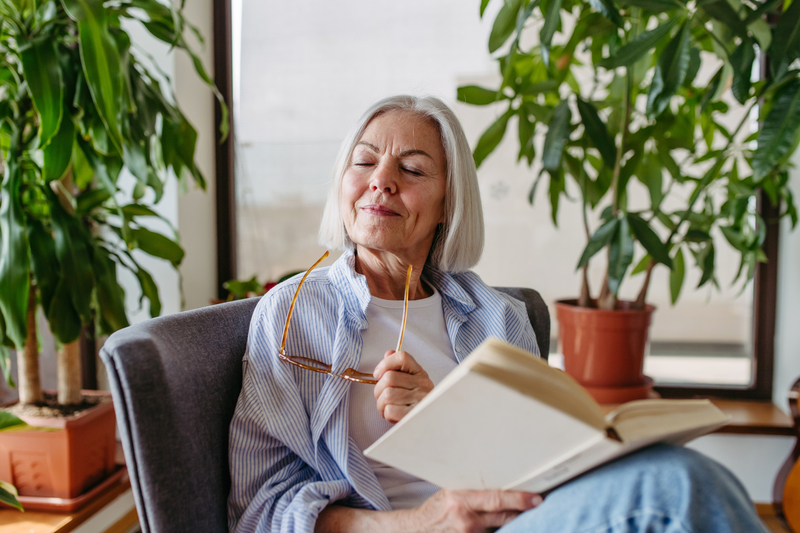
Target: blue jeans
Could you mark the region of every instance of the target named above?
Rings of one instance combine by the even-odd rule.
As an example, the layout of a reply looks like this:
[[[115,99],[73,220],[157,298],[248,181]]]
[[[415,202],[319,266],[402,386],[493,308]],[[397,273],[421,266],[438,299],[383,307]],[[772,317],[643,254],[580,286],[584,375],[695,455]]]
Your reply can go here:
[[[741,483],[723,466],[696,452],[685,448],[661,444],[650,447],[596,469],[552,491],[540,506],[524,513],[500,529],[498,533],[678,533],[767,533]]]

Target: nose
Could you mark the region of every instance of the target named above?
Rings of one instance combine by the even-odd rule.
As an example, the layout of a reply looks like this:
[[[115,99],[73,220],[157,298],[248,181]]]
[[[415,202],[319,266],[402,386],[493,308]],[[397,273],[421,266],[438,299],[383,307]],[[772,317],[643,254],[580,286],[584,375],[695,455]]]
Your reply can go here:
[[[387,162],[381,162],[375,169],[370,178],[370,190],[374,192],[380,192],[390,194],[394,194],[397,190],[398,171],[394,166]]]

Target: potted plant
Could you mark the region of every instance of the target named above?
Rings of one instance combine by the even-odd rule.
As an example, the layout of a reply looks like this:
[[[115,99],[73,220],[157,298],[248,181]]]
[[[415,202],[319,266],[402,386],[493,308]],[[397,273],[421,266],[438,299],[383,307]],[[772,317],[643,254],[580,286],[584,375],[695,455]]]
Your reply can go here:
[[[715,251],[723,239],[742,256],[735,281],[752,279],[757,262],[766,259],[761,249],[766,229],[755,203],[762,190],[774,206],[784,205],[780,214],[797,223],[797,210],[787,185],[789,160],[800,140],[800,71],[791,66],[800,51],[800,2],[794,2],[776,18],[782,2],[733,0],[506,0],[496,16],[489,39],[489,52],[496,53],[503,82],[496,88],[465,86],[458,88],[458,100],[475,105],[501,104],[506,110],[485,131],[473,150],[477,166],[500,144],[511,118],[516,116],[520,146],[518,159],[539,170],[528,199],[532,202],[541,179],[548,179],[553,222],[570,179],[580,192],[587,243],[577,265],[584,274],[579,298],[556,303],[566,369],[602,402],[615,402],[647,396],[652,384],[641,372],[652,306],[646,304],[652,271],[659,263],[670,269],[671,302],[678,300],[689,259],[703,272],[699,285],[720,284],[715,275]],[[609,261],[601,288],[593,295],[588,284],[587,270],[590,260],[602,250]],[[636,301],[618,301],[619,287],[628,276],[645,274]],[[645,186],[650,196],[644,204],[631,201],[629,191],[634,180]],[[755,82],[752,75],[757,56],[766,56],[767,71]],[[751,135],[746,125],[753,123],[752,112],[757,112],[760,129]],[[537,154],[533,138],[538,134],[545,135],[542,152]],[[532,35],[537,42],[528,48],[520,46],[522,36]],[[700,82],[702,69],[713,73],[709,82]],[[481,0],[481,17],[489,1]],[[634,263],[638,242],[641,258]],[[613,361],[594,360],[611,356]]]
[[[197,56],[188,47],[183,33],[188,29],[198,33],[183,17],[181,7],[153,0],[0,0],[0,145],[3,162],[0,203],[0,365],[9,380],[9,347],[17,350],[20,405],[24,411],[45,401],[39,381],[36,311],[41,308],[59,348],[58,353],[58,404],[69,407],[68,413],[97,401],[81,392],[79,336],[88,326],[105,335],[128,325],[123,290],[116,275],[119,267],[133,271],[141,290],[140,303],[147,298],[151,317],[160,314],[159,292],[153,278],[138,262],[133,250],[168,260],[177,268],[184,254],[175,235],[166,235],[147,229],[145,219],[159,216],[151,207],[161,199],[166,180],[172,172],[185,190],[190,179],[204,189],[205,182],[193,160],[197,133],[159,84],[165,76],[146,63],[147,55],[138,53],[121,21],[138,20],[154,37],[192,54],[198,75],[214,87]],[[88,411],[49,423],[20,416],[32,425],[50,425],[67,429],[41,433],[43,440],[58,441],[66,448],[57,453],[72,462],[60,470],[47,463],[51,475],[40,472],[35,483],[22,471],[41,454],[21,430],[2,434],[0,447],[6,453],[16,438],[29,447],[12,462],[9,456],[0,457],[0,479],[10,479],[23,494],[72,498],[109,473],[114,466],[114,420],[112,404],[101,401],[100,414]],[[46,477],[70,479],[63,490],[45,487],[39,481]],[[96,425],[104,427],[104,436],[78,436],[78,429]],[[128,169],[136,184],[124,191],[118,179],[123,169]],[[81,462],[89,470],[81,475],[74,471]],[[65,444],[74,437],[79,444]]]

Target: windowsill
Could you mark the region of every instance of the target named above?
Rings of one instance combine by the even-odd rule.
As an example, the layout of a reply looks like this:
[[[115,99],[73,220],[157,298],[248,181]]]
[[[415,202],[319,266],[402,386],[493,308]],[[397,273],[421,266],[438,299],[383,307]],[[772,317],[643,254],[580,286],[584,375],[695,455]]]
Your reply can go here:
[[[713,403],[732,419],[730,423],[714,432],[720,434],[757,435],[784,436],[797,436],[792,420],[789,416],[771,402],[767,401],[747,400],[712,399]],[[611,412],[618,405],[601,405],[605,412]]]
[[[742,400],[712,399],[714,404],[732,418],[731,423],[719,429],[715,433],[751,435],[797,436],[796,430],[793,425],[792,418],[785,413],[770,401]]]

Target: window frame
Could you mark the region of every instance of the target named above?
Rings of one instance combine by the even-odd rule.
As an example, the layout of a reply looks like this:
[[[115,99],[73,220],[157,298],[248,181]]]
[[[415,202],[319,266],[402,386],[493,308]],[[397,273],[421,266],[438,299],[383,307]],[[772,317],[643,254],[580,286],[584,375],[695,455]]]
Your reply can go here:
[[[654,388],[664,398],[704,397],[758,400],[768,400],[772,399],[773,383],[779,240],[779,220],[780,206],[773,206],[766,194],[762,191],[758,208],[768,227],[763,248],[768,261],[757,264],[754,282],[752,325],[753,380],[750,386],[721,386],[659,385]],[[217,277],[217,295],[220,300],[227,299],[227,291],[223,286],[224,282],[235,278],[237,270],[237,250],[234,137],[232,66],[232,47],[231,0],[213,0],[214,76],[216,85],[229,107],[229,135],[223,142],[219,128],[222,118],[221,108],[215,100],[216,179],[215,183],[216,205]],[[762,61],[762,75],[768,72],[766,62]]]

